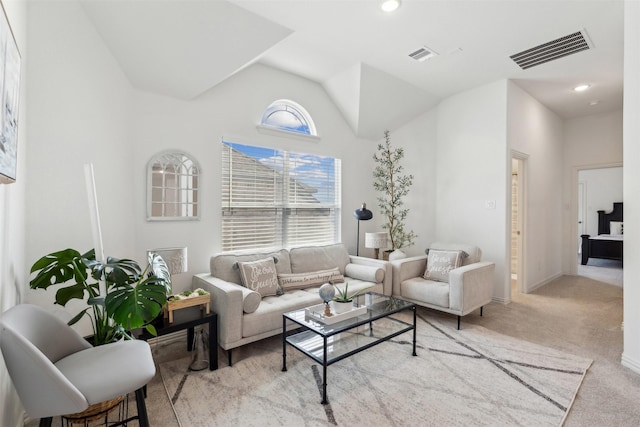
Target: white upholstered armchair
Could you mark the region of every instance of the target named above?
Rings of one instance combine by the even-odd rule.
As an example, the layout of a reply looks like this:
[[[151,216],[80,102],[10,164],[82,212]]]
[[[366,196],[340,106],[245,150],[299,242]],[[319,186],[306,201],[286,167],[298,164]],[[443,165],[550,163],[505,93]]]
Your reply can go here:
[[[145,341],[124,341],[93,347],[74,330],[61,320],[40,307],[29,304],[22,304],[13,307],[0,315],[0,348],[10,377],[26,411],[32,418],[41,418],[39,426],[52,426],[52,417],[83,411],[92,405],[135,391],[138,414],[117,425],[125,425],[133,419],[137,419],[140,426],[145,427],[149,425],[144,398],[143,387],[155,376],[155,367],[149,346]]]
[[[424,255],[391,261],[393,278],[392,282],[393,290],[392,295],[415,303],[419,305],[457,315],[457,326],[460,330],[460,317],[479,308],[482,316],[482,307],[492,301],[495,263],[481,261],[482,252],[478,247],[464,244],[433,243],[427,251],[428,255]]]

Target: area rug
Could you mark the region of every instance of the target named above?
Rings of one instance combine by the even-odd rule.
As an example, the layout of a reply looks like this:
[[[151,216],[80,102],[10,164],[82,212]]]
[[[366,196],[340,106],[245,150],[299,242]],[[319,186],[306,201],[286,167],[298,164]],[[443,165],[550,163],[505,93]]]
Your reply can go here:
[[[430,426],[561,426],[592,361],[495,333],[482,327],[467,324],[459,331],[452,327],[454,321],[445,321],[420,314],[418,320],[417,356],[411,356],[411,333],[407,333],[338,362],[328,367],[328,405],[321,405],[322,366],[287,345],[287,372],[282,372],[282,344],[280,336],[252,344],[252,354],[215,371],[188,372],[189,359],[174,360],[160,365],[162,379],[181,426],[387,426],[421,425]]]

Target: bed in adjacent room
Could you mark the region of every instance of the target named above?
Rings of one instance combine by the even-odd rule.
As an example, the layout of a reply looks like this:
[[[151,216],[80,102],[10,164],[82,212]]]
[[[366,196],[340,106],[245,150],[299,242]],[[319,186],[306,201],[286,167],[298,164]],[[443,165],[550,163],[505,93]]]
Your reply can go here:
[[[582,235],[582,246],[581,250],[582,254],[581,264],[586,265],[590,258],[595,258],[616,260],[623,261],[623,202],[617,202],[613,204],[613,210],[606,214],[604,210],[598,211],[598,236]]]

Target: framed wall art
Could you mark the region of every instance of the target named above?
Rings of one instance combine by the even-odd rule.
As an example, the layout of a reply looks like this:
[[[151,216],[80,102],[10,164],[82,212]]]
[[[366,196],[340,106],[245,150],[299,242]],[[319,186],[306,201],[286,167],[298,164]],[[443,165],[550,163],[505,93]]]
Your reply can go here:
[[[3,6],[0,18],[0,183],[15,183],[17,166],[18,120],[21,57]]]

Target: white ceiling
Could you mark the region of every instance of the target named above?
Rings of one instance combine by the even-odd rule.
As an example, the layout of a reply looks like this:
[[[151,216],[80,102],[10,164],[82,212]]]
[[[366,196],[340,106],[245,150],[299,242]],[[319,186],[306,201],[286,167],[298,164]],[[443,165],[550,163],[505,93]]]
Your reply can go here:
[[[511,79],[564,119],[622,109],[623,75],[623,0],[593,0],[403,0],[401,7],[392,14],[382,13],[376,0],[218,0],[122,1],[82,0],[86,12],[134,85],[141,89],[184,99],[193,99],[250,64],[260,62],[322,83],[358,136],[379,140],[384,129],[393,129],[431,108],[444,98],[465,90],[502,79]],[[594,48],[522,71],[508,56],[580,30],[586,30]],[[422,46],[438,52],[439,56],[424,62],[416,62],[407,55]],[[591,90],[577,94],[571,89],[579,83],[591,84]],[[594,106],[588,105],[591,100],[600,101]]]

